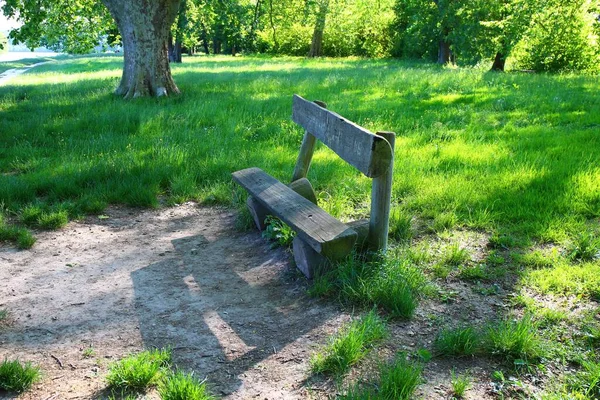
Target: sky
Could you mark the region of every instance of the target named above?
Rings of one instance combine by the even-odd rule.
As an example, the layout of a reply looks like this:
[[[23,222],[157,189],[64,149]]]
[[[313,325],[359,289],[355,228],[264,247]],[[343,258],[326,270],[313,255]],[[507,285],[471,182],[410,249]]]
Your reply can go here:
[[[0,14],[0,32],[5,32],[10,30],[18,26],[19,24],[17,21],[13,20],[8,20],[1,12]]]

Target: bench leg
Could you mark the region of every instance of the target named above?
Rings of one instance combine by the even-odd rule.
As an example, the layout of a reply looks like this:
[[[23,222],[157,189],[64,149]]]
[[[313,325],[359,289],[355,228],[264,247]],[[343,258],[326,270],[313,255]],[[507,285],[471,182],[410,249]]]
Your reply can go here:
[[[318,272],[329,264],[329,260],[317,252],[300,238],[297,235],[293,240],[293,253],[297,268],[309,279],[312,279]]]
[[[258,229],[262,231],[266,229],[265,219],[269,214],[267,209],[263,206],[255,199],[253,197],[249,196],[246,203],[249,210],[253,218]]]

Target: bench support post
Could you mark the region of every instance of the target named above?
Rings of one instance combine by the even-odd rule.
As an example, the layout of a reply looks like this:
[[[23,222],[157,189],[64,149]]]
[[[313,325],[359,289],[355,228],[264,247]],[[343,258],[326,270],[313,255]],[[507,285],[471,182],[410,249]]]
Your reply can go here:
[[[306,178],[308,173],[314,152],[316,144],[316,138],[310,133],[306,131],[304,136],[299,154],[292,178],[292,182],[302,178]],[[319,101],[315,101],[316,104],[323,108],[327,108],[326,103]]]
[[[317,252],[309,245],[296,235],[293,240],[293,253],[295,262],[298,269],[309,279],[313,278],[329,264],[328,259]]]
[[[376,251],[386,251],[388,242],[389,220],[391,204],[391,199],[394,159],[395,133],[391,132],[379,132],[376,134],[386,139],[390,144],[392,151],[392,159],[388,171],[384,174],[373,179],[372,185],[371,206],[371,210],[368,241],[370,249]]]

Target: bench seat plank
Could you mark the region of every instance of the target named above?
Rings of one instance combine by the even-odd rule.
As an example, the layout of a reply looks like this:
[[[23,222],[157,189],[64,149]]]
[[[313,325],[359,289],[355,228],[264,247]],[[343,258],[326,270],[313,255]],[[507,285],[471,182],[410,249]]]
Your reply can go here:
[[[357,238],[357,233],[352,229],[332,216],[279,181],[258,168],[250,168],[232,173],[235,181],[243,187],[260,203],[296,231],[299,236],[317,252],[331,259],[341,259],[351,252]]]

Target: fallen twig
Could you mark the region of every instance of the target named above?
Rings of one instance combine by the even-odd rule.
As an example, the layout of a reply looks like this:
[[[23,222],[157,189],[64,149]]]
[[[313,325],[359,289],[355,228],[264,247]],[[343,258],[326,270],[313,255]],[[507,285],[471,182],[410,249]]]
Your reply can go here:
[[[54,358],[56,360],[62,370],[64,368],[63,364],[59,358],[52,354],[50,354],[52,358]]]

